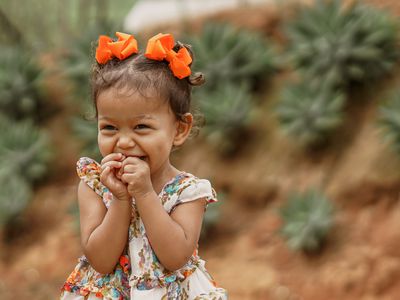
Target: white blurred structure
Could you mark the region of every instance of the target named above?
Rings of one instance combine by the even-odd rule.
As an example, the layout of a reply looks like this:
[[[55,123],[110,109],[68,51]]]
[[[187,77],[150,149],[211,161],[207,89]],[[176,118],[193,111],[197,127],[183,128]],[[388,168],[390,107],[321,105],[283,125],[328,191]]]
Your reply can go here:
[[[124,29],[131,32],[136,33],[147,28],[180,21],[184,18],[189,19],[218,12],[237,7],[241,5],[257,5],[275,1],[273,0],[139,0],[133,7],[126,17],[124,24]]]

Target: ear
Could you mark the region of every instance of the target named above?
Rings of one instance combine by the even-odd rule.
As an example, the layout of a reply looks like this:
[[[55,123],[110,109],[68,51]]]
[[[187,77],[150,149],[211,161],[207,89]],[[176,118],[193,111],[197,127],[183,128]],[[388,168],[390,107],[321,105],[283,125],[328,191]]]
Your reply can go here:
[[[188,113],[187,113],[182,116],[182,120],[178,120],[177,123],[176,134],[173,143],[174,146],[179,146],[183,144],[189,135],[193,124],[193,118],[192,114]]]

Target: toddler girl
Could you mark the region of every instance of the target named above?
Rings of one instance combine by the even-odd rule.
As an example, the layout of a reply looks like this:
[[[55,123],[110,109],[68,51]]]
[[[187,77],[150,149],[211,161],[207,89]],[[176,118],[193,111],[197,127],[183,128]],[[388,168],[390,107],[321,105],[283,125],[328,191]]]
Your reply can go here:
[[[83,256],[63,287],[61,299],[227,299],[226,290],[217,287],[205,268],[204,263],[197,254],[198,242],[203,216],[207,204],[216,201],[215,193],[208,181],[177,169],[170,162],[171,151],[183,144],[190,134],[193,124],[193,117],[190,112],[191,86],[203,84],[204,79],[201,73],[191,74],[192,54],[188,46],[175,42],[171,34],[158,34],[149,40],[145,54],[139,54],[136,40],[130,35],[117,32],[117,42],[106,36],[100,36],[92,76],[92,91],[98,123],[98,146],[103,158],[100,164],[89,158],[82,158],[78,161],[77,170],[81,181],[78,188]]]

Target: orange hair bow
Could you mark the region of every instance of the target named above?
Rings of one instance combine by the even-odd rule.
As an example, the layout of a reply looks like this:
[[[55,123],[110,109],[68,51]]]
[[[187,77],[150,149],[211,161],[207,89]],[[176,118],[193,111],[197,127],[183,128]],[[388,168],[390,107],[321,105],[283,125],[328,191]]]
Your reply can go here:
[[[172,34],[164,34],[160,33],[155,36],[149,39],[146,50],[145,56],[150,59],[162,61],[164,59],[170,63],[169,66],[172,71],[174,75],[180,79],[187,77],[191,74],[191,70],[189,66],[192,61],[189,51],[183,46],[177,53],[173,49],[175,43]]]
[[[105,64],[114,57],[116,57],[121,60],[125,59],[135,53],[138,53],[138,48],[136,39],[132,35],[120,32],[116,32],[116,37],[117,35],[118,39],[115,43],[109,36],[102,35],[99,37],[98,46],[96,50],[96,59],[99,64]]]

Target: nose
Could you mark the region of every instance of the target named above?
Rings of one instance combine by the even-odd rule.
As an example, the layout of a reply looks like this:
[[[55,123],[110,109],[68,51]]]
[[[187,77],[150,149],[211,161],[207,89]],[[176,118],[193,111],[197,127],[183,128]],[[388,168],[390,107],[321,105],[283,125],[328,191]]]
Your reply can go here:
[[[121,135],[118,139],[117,143],[117,147],[121,149],[127,149],[131,148],[135,146],[135,143],[133,139],[127,135]]]

